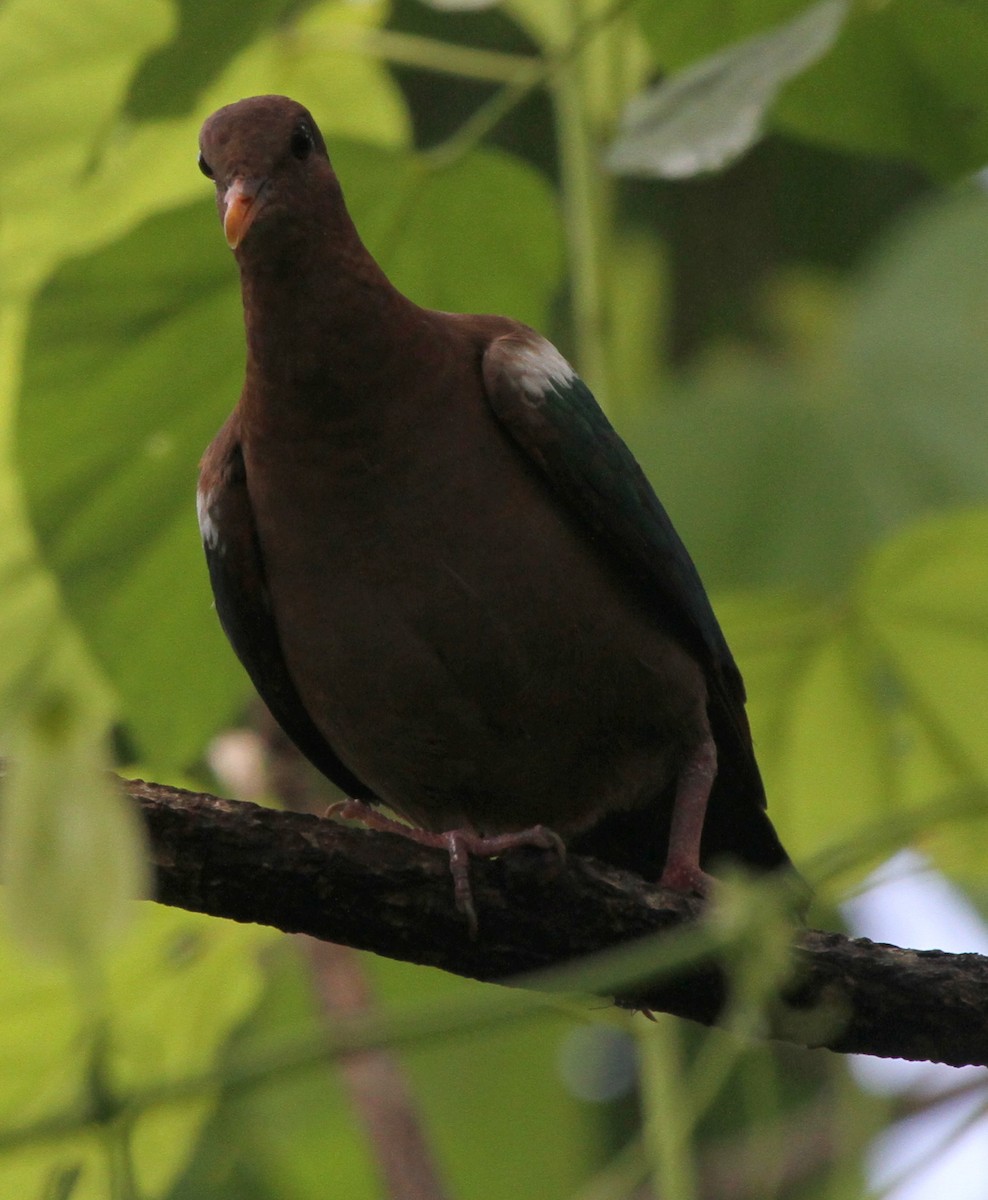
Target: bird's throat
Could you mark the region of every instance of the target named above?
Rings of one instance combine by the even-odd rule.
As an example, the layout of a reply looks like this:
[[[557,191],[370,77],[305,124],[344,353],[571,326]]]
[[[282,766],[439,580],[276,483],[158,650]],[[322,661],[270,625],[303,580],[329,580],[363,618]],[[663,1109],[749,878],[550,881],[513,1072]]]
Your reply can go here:
[[[247,376],[261,392],[274,387],[283,398],[305,404],[334,397],[340,405],[359,399],[357,393],[366,395],[368,377],[382,382],[402,372],[402,359],[415,358],[418,308],[389,285],[381,287],[379,268],[365,252],[363,257],[319,254],[293,256],[282,264],[257,270],[249,259],[240,263],[247,346]]]

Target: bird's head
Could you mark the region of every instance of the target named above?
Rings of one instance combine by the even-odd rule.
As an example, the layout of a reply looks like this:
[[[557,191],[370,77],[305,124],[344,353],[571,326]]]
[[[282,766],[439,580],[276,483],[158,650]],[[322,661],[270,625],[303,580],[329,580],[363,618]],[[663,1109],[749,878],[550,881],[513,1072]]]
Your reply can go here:
[[[283,96],[266,95],[244,99],[219,109],[206,120],[200,132],[199,166],[202,173],[215,182],[219,209],[228,245],[236,251],[248,234],[293,212],[312,210],[307,202],[313,194],[326,196],[327,184],[338,190],[322,136],[307,108]]]

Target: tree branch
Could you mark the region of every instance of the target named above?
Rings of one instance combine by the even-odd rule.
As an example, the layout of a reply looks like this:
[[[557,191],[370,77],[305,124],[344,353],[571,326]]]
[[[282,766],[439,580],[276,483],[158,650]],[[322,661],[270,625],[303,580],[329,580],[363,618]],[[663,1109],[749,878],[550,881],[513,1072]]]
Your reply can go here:
[[[260,923],[482,980],[500,982],[555,966],[645,935],[691,926],[699,915],[699,904],[588,859],[571,856],[565,863],[531,850],[471,863],[471,876],[481,935],[473,941],[454,905],[447,855],[387,833],[372,833],[305,814],[287,813],[141,781],[124,781],[125,790],[140,806],[148,822],[159,902],[237,921]],[[911,950],[809,929],[798,934],[793,945],[794,975],[773,1012],[772,1036],[801,1045],[956,1065],[988,1065],[988,957]],[[708,1025],[716,1022],[728,995],[724,974],[713,961],[672,982],[640,987],[618,1000],[628,1006],[673,1013]]]

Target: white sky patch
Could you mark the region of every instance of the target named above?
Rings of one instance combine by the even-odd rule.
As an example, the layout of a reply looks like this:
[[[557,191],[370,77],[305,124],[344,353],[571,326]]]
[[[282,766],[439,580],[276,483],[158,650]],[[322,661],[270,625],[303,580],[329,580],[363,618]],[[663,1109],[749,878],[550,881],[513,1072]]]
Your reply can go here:
[[[988,1120],[983,1117],[958,1133],[988,1096],[988,1073],[981,1067],[956,1068],[940,1065],[858,1056],[851,1059],[852,1072],[863,1087],[886,1095],[906,1092],[933,1095],[959,1087],[969,1080],[981,1079],[985,1086],[927,1112],[895,1124],[874,1141],[869,1156],[870,1184],[888,1200],[983,1200],[988,1193]],[[975,909],[919,853],[908,851],[898,854],[870,877],[873,887],[844,906],[844,913],[856,934],[917,949],[988,953],[988,928]]]

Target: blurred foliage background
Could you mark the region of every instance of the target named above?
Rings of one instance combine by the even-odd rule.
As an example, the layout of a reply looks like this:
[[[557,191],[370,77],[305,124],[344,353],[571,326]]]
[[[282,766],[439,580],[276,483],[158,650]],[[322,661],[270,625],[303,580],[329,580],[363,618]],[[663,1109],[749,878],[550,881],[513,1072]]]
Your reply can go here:
[[[854,1197],[869,1193],[868,1145],[894,1122],[942,1102],[921,1090],[891,1098],[867,1091],[839,1058],[746,1040],[742,1030],[709,1032],[560,1001],[470,1033],[398,1038],[408,1012],[455,1012],[497,990],[380,960],[326,954],[284,936],[131,902],[144,889],[139,832],[101,779],[107,762],[148,778],[235,790],[211,744],[223,731],[252,724],[249,689],[212,613],[192,505],[197,458],[237,397],[243,362],[237,277],[195,160],[198,125],[213,108],[250,93],[285,92],[307,104],[322,127],[358,227],[392,278],[420,304],[510,314],[541,328],[574,360],[642,461],[696,558],[748,683],[756,741],[776,826],[818,890],[817,921],[834,925],[843,902],[885,856],[910,843],[985,915],[988,796],[988,200],[978,171],[988,163],[988,12],[972,1],[766,0],[8,0],[0,6],[0,711],[11,768],[4,787],[0,961],[0,1194],[31,1200],[307,1200],[320,1195],[557,1198]],[[359,1096],[367,1078],[298,1051],[352,1007],[374,1009],[378,1043],[402,1042],[398,1057],[375,1060],[399,1109],[420,1123],[423,1190],[386,1184],[387,1148]],[[272,765],[238,789],[285,794]]]

